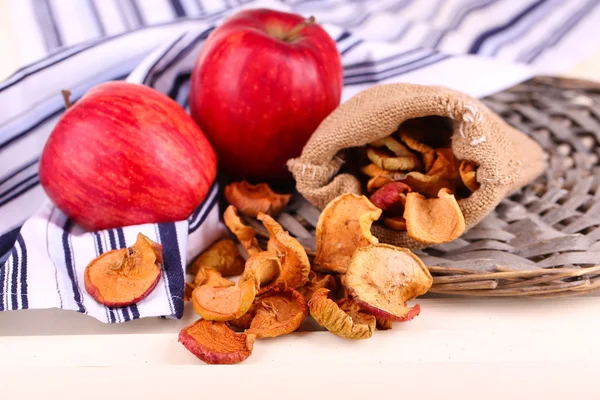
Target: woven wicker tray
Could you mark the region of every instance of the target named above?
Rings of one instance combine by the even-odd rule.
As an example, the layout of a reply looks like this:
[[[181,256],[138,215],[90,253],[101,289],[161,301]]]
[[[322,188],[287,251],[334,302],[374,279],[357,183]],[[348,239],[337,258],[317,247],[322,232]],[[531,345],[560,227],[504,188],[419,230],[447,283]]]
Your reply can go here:
[[[418,252],[434,277],[434,282],[430,292],[456,295],[554,297],[589,293],[600,288],[600,84],[590,82],[546,77],[539,77],[484,99],[485,103],[509,123],[531,136],[543,146],[550,156],[549,167],[544,176],[502,202],[490,216],[452,243],[434,246]],[[320,211],[296,194],[285,211],[278,218],[279,222],[302,243],[310,257],[314,255],[315,249],[314,231]],[[254,220],[247,220],[265,241],[268,235],[261,224]]]

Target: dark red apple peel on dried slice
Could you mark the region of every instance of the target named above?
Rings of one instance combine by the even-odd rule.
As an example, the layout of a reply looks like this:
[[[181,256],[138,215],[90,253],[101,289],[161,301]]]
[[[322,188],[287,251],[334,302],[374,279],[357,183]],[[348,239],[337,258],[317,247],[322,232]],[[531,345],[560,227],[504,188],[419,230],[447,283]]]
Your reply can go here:
[[[406,302],[426,293],[431,286],[433,281],[428,269],[418,257],[409,250],[385,244],[377,244],[357,249],[348,268],[345,279],[345,285],[354,301],[365,311],[376,317],[384,318],[391,321],[407,321],[418,315],[420,311],[419,305],[409,308]]]
[[[126,249],[113,250],[103,254],[91,262],[86,268],[84,275],[84,286],[89,295],[98,302],[109,307],[122,307],[137,303],[151,293],[160,280],[161,272],[159,264],[162,260],[162,246],[140,233],[134,245]]]

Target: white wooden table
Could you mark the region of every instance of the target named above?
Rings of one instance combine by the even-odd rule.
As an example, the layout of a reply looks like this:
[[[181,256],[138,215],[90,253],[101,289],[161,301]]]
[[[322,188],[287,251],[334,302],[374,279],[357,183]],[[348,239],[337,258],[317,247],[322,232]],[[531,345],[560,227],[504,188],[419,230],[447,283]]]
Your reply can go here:
[[[207,366],[197,360],[176,341],[179,330],[196,318],[188,303],[183,321],[148,319],[120,325],[104,325],[84,315],[61,310],[35,310],[0,313],[0,399],[29,398],[35,394],[49,398],[198,398],[202,396],[228,396],[274,398],[340,397],[341,392],[349,393],[351,398],[367,396],[393,398],[415,395],[428,397],[493,399],[519,392],[519,398],[598,398],[596,381],[600,368],[600,346],[598,336],[600,329],[600,297],[589,296],[551,300],[498,299],[421,299],[422,314],[410,323],[396,325],[392,331],[378,332],[369,340],[356,342],[340,339],[326,332],[301,332],[280,338],[257,342],[252,356],[243,364],[232,367]],[[20,65],[8,16],[8,0],[0,0],[0,79],[4,78]],[[568,76],[600,80],[600,50],[597,55],[575,67]]]

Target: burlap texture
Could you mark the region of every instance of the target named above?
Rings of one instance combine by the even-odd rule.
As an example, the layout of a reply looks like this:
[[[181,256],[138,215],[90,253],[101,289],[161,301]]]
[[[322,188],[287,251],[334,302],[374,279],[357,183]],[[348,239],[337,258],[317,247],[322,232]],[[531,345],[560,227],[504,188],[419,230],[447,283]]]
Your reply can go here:
[[[506,196],[530,182],[544,171],[546,164],[546,155],[538,144],[521,132],[511,127],[478,100],[467,95],[444,87],[403,84],[387,84],[373,87],[361,92],[340,106],[325,119],[312,136],[304,148],[300,157],[288,161],[287,165],[296,180],[297,190],[314,205],[322,209],[334,198],[344,193],[361,194],[361,187],[358,177],[348,174],[338,174],[343,162],[337,155],[343,149],[361,146],[394,133],[403,122],[409,119],[428,116],[441,116],[450,118],[453,122],[452,149],[458,159],[472,161],[478,164],[477,179],[481,187],[468,197],[458,202],[464,215],[467,230],[483,219]],[[422,248],[427,246],[409,238],[406,232],[400,232],[389,229],[381,224],[373,224],[373,234],[382,242],[413,249]]]

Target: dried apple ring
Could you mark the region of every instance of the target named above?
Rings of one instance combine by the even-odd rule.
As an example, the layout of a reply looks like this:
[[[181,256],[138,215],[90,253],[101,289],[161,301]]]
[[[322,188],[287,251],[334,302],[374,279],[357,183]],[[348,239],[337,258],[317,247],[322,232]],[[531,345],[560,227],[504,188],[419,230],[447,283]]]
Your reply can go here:
[[[373,177],[383,177],[395,181],[401,180],[405,178],[407,174],[403,173],[390,171],[385,170],[374,164],[369,164],[361,168],[361,171],[368,176]]]
[[[196,258],[189,268],[190,273],[196,275],[200,267],[203,266],[213,267],[225,277],[238,275],[242,273],[244,269],[245,261],[239,252],[236,243],[230,239],[222,239],[217,241],[210,246]]]
[[[252,305],[256,294],[255,285],[252,279],[237,285],[228,287],[212,287],[208,285],[202,285],[197,287],[192,294],[192,302],[195,312],[205,320],[218,321],[228,321],[239,318],[247,312]]]
[[[266,251],[262,251],[250,257],[246,262],[245,268],[239,282],[243,282],[249,280],[254,281],[257,293],[260,289],[260,288],[273,282],[281,275],[282,269],[281,263],[277,255]]]
[[[235,285],[235,283],[223,277],[219,271],[214,268],[204,266],[199,269],[197,274],[192,284],[194,288],[202,285],[206,285],[212,287],[230,287]]]
[[[291,195],[278,194],[272,191],[268,184],[264,183],[253,185],[245,181],[231,183],[224,188],[225,198],[229,204],[233,205],[242,214],[251,217],[256,217],[259,212],[274,216],[280,213],[290,200]]]
[[[315,321],[332,333],[338,336],[349,339],[366,339],[371,337],[375,329],[376,321],[375,317],[363,312],[357,307],[352,307],[349,299],[340,300],[341,306],[329,298],[330,289],[321,288],[314,293],[308,304],[311,316],[315,319]]]
[[[257,240],[255,231],[249,226],[245,224],[239,216],[235,207],[231,205],[227,207],[227,208],[224,214],[224,221],[226,225],[230,230],[238,239],[247,252],[249,256],[251,256],[261,251],[260,247]]]
[[[405,145],[412,150],[422,154],[424,168],[426,172],[431,169],[436,157],[436,153],[434,149],[430,146],[422,142],[424,135],[418,131],[405,129],[401,129],[399,133],[400,138]]]
[[[478,190],[480,186],[476,179],[476,172],[477,164],[471,161],[463,160],[459,167],[459,171],[461,179],[464,185],[472,192]]]
[[[306,252],[302,245],[286,231],[271,217],[260,212],[256,218],[261,221],[269,233],[270,237],[268,243],[268,251],[278,256],[281,262],[281,273],[277,279],[266,288],[270,288],[279,283],[284,283],[287,287],[295,288],[303,286],[307,282],[310,269],[310,263]]]
[[[390,217],[384,219],[384,225],[391,229],[398,231],[406,231],[407,229],[406,224],[406,220],[402,217]]]
[[[393,182],[383,186],[370,196],[370,201],[377,207],[391,215],[396,214],[401,216],[404,211],[404,207],[406,200],[406,194],[411,192],[411,188],[403,182]]]
[[[311,270],[308,277],[308,282],[302,287],[297,290],[304,298],[308,302],[311,298],[315,291],[321,288],[327,288],[334,292],[337,288],[336,280],[333,275],[326,274],[322,274],[315,271]]]
[[[308,314],[308,308],[305,300],[301,294],[294,289],[282,287],[270,290],[261,296],[256,305],[254,316],[246,333],[255,334],[257,338],[277,337],[295,331],[301,324]]]
[[[417,304],[412,308],[407,307],[406,302],[426,293],[432,285],[432,278],[427,268],[419,258],[409,250],[385,244],[377,244],[357,249],[348,268],[345,279],[345,285],[354,301],[364,310],[376,317],[380,317],[393,321],[405,321],[413,318],[420,313],[420,308]]]
[[[438,198],[428,199],[415,192],[408,194],[405,208],[404,217],[406,221],[407,231],[409,237],[422,243],[431,244],[439,244],[449,242],[461,236],[465,229],[465,221],[461,210],[454,196],[446,189],[441,189],[438,193]]]
[[[397,156],[407,156],[411,157],[415,155],[403,144],[392,137],[388,136],[370,143],[371,146],[376,147],[385,147]]]
[[[252,353],[255,339],[255,335],[233,332],[226,324],[222,322],[209,321],[201,319],[182,329],[179,334],[179,341],[188,350],[198,358],[208,364],[235,364],[243,361],[249,357]]]
[[[390,171],[411,171],[420,168],[420,163],[418,158],[413,154],[406,156],[396,156],[383,149],[369,147],[366,152],[368,159],[382,169]]]
[[[135,244],[127,248],[107,252],[95,259],[86,267],[84,274],[84,286],[89,295],[99,303],[111,307],[122,307],[137,303],[149,295],[159,282],[161,274],[159,263],[162,262],[162,246],[154,242],[139,232]]]
[[[316,242],[317,246],[315,258],[315,263],[324,270],[341,273],[345,272],[355,250],[369,244],[378,243],[378,239],[372,235],[371,230],[372,223],[381,217],[382,210],[373,205],[366,197],[348,193],[339,196],[330,202],[324,209],[319,217],[316,229]]]

